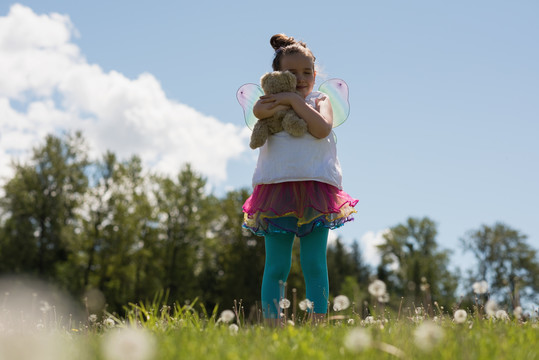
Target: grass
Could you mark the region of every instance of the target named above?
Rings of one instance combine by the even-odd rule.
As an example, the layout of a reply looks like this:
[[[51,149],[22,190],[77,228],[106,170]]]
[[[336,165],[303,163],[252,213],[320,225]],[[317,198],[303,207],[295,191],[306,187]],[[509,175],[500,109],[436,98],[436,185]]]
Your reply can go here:
[[[27,330],[20,332],[10,330],[8,309],[0,309],[0,359],[102,359],[106,360],[191,359],[296,359],[475,359],[539,359],[536,340],[539,336],[537,317],[524,321],[512,317],[505,320],[469,314],[465,322],[457,324],[450,314],[440,314],[434,318],[428,316],[398,317],[386,312],[383,317],[363,319],[349,309],[330,313],[323,323],[315,325],[300,312],[296,324],[286,323],[276,328],[246,322],[238,306],[233,320],[229,323],[222,321],[218,307],[209,311],[195,302],[189,305],[168,307],[161,305],[159,299],[152,303],[129,304],[122,318],[107,313],[101,318],[94,317],[77,325],[65,326],[66,321],[59,321],[57,315],[37,319],[37,326],[27,319]]]

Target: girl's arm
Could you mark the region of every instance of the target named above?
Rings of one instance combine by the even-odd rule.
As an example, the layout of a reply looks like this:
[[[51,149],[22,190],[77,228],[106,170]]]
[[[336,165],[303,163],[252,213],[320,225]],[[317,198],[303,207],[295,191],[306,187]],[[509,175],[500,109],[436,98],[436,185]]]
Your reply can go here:
[[[333,111],[328,97],[317,102],[318,109],[316,110],[309,106],[301,96],[295,93],[289,92],[275,94],[262,96],[259,101],[255,104],[254,113],[258,117],[256,109],[258,104],[261,113],[263,109],[269,113],[276,108],[280,108],[283,106],[292,107],[297,114],[307,123],[309,133],[313,136],[320,139],[328,136],[332,130],[333,124]]]
[[[260,98],[255,104],[253,108],[253,112],[256,118],[260,119],[264,119],[273,116],[277,111],[289,109],[291,106],[283,105],[277,105],[273,102],[265,102]]]

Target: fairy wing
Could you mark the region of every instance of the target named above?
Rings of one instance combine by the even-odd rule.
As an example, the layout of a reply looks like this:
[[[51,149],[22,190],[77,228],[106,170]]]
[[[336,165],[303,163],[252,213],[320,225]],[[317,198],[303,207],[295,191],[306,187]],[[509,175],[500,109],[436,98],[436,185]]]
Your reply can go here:
[[[242,107],[244,112],[245,121],[248,128],[252,130],[254,126],[258,119],[254,116],[253,109],[254,105],[258,100],[264,93],[262,89],[259,85],[252,83],[248,83],[241,86],[238,90],[236,95],[238,101]]]
[[[333,110],[333,127],[337,127],[345,122],[349,115],[350,110],[349,97],[349,89],[347,84],[343,79],[333,78],[326,81],[320,85],[318,90],[323,93],[327,95],[330,99]]]

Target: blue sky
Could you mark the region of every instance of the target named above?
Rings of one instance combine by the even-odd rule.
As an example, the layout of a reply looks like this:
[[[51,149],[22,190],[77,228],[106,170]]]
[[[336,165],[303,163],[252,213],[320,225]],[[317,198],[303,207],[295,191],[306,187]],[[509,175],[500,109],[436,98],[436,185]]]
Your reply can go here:
[[[24,133],[27,139],[16,144],[30,144],[45,133],[78,125],[86,131],[98,154],[109,148],[126,157],[131,153],[142,153],[148,166],[174,173],[184,161],[191,161],[207,176],[218,194],[232,188],[249,187],[257,152],[249,150],[241,109],[234,96],[238,87],[247,82],[257,82],[263,73],[269,71],[273,55],[268,38],[280,31],[307,42],[317,58],[320,76],[345,78],[350,87],[351,114],[347,122],[336,130],[345,190],[360,200],[357,219],[336,232],[347,242],[360,240],[368,258],[372,259],[372,247],[383,230],[414,217],[427,216],[438,223],[440,246],[454,250],[453,265],[467,268],[471,257],[462,255],[458,241],[467,231],[501,221],[529,236],[528,242],[539,249],[539,50],[537,46],[539,5],[536,1],[383,1],[289,2],[285,8],[274,9],[272,4],[247,1],[219,2],[140,1],[72,1],[34,0],[20,2],[17,12],[28,28],[0,26],[4,58],[12,59],[0,83],[0,114],[9,114],[0,120],[0,146],[6,154],[21,153],[8,145]],[[8,41],[16,34],[19,41],[48,59],[26,67],[13,65],[37,60]],[[15,17],[11,2],[4,0],[0,6],[0,25]],[[24,42],[30,29],[37,32],[32,41]],[[114,97],[104,96],[101,90],[114,88]],[[74,68],[71,79],[60,71]],[[53,45],[46,43],[50,37],[56,39]],[[123,122],[113,122],[120,113]],[[41,73],[53,74],[42,80]],[[27,124],[16,129],[15,123]]]

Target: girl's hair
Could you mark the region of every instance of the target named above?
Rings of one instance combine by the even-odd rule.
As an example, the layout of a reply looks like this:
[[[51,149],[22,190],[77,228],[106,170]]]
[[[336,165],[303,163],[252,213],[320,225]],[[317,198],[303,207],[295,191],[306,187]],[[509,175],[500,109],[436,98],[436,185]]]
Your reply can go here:
[[[273,70],[277,71],[281,70],[281,60],[283,56],[288,55],[299,53],[307,57],[311,58],[314,66],[315,61],[315,57],[307,46],[305,42],[300,41],[296,41],[293,37],[286,36],[285,34],[276,34],[271,37],[270,42],[271,45],[275,51],[274,59],[272,65]]]

